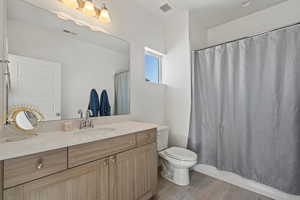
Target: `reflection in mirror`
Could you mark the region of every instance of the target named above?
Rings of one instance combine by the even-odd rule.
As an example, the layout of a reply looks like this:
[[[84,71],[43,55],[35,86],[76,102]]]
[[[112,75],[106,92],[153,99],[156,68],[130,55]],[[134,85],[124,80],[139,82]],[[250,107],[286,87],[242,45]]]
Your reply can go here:
[[[37,117],[32,113],[29,111],[20,111],[16,116],[16,124],[20,129],[27,130],[32,130],[37,127],[38,123]]]
[[[9,106],[20,105],[32,105],[42,112],[46,120],[55,120],[79,118],[80,116],[77,112],[81,109],[85,114],[87,109],[91,110],[91,117],[129,114],[130,110],[129,59],[129,44],[124,41],[110,35],[100,32],[94,32],[88,28],[79,26],[72,22],[63,20],[46,10],[37,7],[30,3],[32,0],[8,0],[8,37],[9,65],[11,76],[11,87],[9,93]],[[24,112],[18,116],[22,119],[28,119],[28,113]],[[30,128],[29,123],[25,127]]]

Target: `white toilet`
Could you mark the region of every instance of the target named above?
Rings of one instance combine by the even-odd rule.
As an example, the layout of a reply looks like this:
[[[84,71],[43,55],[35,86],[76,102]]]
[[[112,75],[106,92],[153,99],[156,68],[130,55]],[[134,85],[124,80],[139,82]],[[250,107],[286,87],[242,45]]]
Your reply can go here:
[[[162,167],[161,176],[174,183],[182,186],[189,185],[190,182],[189,169],[194,166],[197,162],[197,154],[191,151],[184,148],[178,147],[172,147],[168,148],[168,137],[169,131],[168,127],[164,126],[160,126],[158,129],[157,143],[160,160]]]

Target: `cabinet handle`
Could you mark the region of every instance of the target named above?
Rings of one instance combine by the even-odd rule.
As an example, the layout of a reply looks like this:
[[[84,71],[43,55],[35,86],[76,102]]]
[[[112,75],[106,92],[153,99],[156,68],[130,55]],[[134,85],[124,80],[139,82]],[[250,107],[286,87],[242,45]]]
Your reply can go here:
[[[7,60],[2,60],[1,58],[0,63],[4,63],[7,64],[11,62]]]
[[[44,166],[43,161],[44,160],[40,159],[38,161],[37,168],[36,166],[37,170],[39,170],[43,169]]]
[[[116,158],[115,157],[111,157],[110,160],[110,161],[113,165],[116,161]]]
[[[109,162],[108,158],[106,161],[105,159],[104,165],[107,166],[108,166]]]

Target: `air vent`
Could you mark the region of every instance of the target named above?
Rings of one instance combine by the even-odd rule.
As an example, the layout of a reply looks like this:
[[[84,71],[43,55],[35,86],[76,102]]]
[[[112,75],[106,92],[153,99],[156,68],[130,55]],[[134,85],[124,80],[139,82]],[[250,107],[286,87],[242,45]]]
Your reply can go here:
[[[63,29],[63,32],[68,34],[76,36],[74,35],[79,35],[77,33],[70,31],[66,29]]]
[[[165,3],[167,4],[163,4],[160,8],[162,11],[166,13],[167,12],[173,9],[172,8],[170,5],[171,4]]]

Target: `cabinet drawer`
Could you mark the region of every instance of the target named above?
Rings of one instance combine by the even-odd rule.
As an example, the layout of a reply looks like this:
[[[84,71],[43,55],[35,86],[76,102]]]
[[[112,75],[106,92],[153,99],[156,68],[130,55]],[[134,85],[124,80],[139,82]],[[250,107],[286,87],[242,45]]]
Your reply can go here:
[[[35,154],[18,158],[6,160],[4,162],[4,188],[8,188],[43,177],[63,170],[67,168],[67,148],[56,150]]]
[[[100,159],[126,150],[131,149],[136,147],[136,139],[134,134],[123,136],[122,136],[104,140],[94,142],[80,145],[77,145],[69,148],[69,153],[68,151],[69,159],[69,164],[68,162],[69,167],[74,167],[82,164]]]
[[[6,200],[108,200],[107,195],[108,176],[107,178],[108,165],[105,165],[105,161],[97,161],[76,168],[65,170],[61,172],[45,177],[8,189],[4,190],[4,199]],[[99,199],[98,194],[102,196]]]
[[[148,144],[155,143],[156,141],[156,134],[157,130],[155,129],[151,129],[149,130],[143,131],[139,133],[137,133],[137,142],[138,146],[142,146]]]

